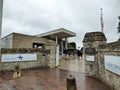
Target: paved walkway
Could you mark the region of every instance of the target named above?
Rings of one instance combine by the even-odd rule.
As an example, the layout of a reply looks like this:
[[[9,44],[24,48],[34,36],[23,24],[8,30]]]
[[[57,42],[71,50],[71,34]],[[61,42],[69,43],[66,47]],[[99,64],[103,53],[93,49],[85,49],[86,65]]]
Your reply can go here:
[[[99,80],[96,78],[90,77],[86,77],[84,74],[84,68],[82,69],[77,67],[83,67],[82,61],[78,61],[74,60],[72,61],[62,61],[60,66],[58,68],[54,69],[44,68],[38,69],[26,70],[22,70],[22,76],[20,78],[12,79],[13,72],[2,72],[0,76],[0,90],[67,90],[66,87],[66,76],[67,78],[69,74],[72,74],[76,79],[77,86],[77,90],[112,90],[109,87],[104,84]]]
[[[60,62],[60,66],[57,68],[70,71],[78,72],[80,72],[84,73],[84,62],[81,58],[81,60],[74,59],[76,60],[61,60]]]

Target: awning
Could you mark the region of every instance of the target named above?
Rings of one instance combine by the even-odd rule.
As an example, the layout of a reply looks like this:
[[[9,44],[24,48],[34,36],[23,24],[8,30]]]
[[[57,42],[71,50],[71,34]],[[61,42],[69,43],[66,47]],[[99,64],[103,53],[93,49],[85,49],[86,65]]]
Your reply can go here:
[[[55,39],[57,35],[58,39],[59,39],[71,37],[75,37],[76,35],[77,34],[73,32],[63,28],[59,28],[61,29],[58,29],[44,33],[37,35],[35,35],[39,37],[48,38]]]

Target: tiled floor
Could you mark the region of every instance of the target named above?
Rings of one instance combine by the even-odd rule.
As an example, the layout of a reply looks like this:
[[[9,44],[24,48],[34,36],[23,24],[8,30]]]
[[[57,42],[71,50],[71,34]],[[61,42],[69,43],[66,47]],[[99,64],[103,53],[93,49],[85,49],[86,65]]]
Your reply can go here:
[[[91,77],[86,77],[84,74],[84,68],[81,67],[83,67],[82,60],[80,61],[75,60],[71,61],[65,61],[59,62],[62,64],[57,68],[53,69],[45,68],[38,69],[26,70],[22,70],[22,76],[20,78],[12,79],[13,72],[2,72],[0,76],[0,90],[67,90],[66,87],[66,79],[70,74],[74,77],[76,78],[77,88],[77,90],[112,90],[109,87],[104,84],[99,80],[95,78]],[[81,68],[79,68],[80,66]]]

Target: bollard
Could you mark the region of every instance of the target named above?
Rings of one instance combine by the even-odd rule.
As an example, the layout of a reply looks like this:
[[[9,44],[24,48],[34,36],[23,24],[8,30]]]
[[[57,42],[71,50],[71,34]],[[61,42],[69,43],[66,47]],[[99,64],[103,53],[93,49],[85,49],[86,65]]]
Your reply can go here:
[[[67,90],[77,90],[76,84],[76,80],[75,77],[74,77],[71,75],[70,74],[67,78]]]

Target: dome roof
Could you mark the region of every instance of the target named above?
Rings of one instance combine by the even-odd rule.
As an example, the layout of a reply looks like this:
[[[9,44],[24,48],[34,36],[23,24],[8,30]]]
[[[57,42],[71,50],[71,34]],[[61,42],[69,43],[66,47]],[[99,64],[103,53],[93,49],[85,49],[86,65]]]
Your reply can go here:
[[[106,41],[107,40],[103,32],[90,32],[86,33],[84,37],[83,42],[96,41]]]

